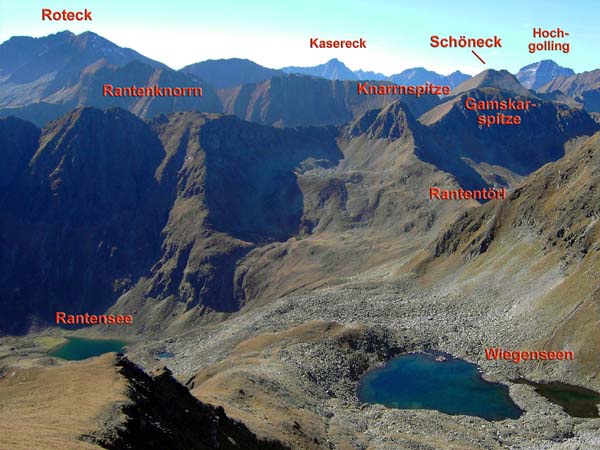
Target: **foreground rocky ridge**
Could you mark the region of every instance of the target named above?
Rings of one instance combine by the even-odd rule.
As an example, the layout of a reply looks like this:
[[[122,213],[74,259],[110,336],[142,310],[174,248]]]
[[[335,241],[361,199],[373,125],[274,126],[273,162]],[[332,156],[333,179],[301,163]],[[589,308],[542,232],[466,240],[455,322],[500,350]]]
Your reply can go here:
[[[86,362],[70,363],[56,367],[11,369],[0,377],[0,396],[3,400],[0,446],[14,450],[34,448],[41,450],[60,447],[70,449],[148,449],[165,450],[254,449],[275,450],[288,448],[277,442],[257,439],[243,424],[227,417],[222,409],[202,403],[193,397],[186,388],[173,379],[168,369],[162,369],[150,376],[124,357],[110,354]],[[41,403],[29,400],[32,395]]]

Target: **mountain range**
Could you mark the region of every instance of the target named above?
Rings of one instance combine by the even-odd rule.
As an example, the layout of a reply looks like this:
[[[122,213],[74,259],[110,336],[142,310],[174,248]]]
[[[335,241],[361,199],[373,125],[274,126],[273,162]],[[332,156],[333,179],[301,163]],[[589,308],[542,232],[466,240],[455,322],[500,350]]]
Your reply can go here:
[[[0,46],[0,311],[0,381],[1,413],[10,432],[0,435],[0,444],[9,448],[300,448],[446,448],[451,435],[456,448],[551,448],[556,444],[592,449],[596,422],[573,418],[513,379],[549,380],[600,389],[598,357],[600,222],[600,125],[597,121],[599,70],[576,75],[547,60],[524,68],[516,76],[505,70],[486,70],[471,77],[457,72],[445,77],[418,67],[373,84],[454,83],[449,96],[358,95],[357,86],[364,78],[384,75],[350,71],[337,59],[315,68],[268,69],[243,59],[204,61],[177,71],[88,33],[77,36],[67,32],[43,38],[13,38]],[[478,364],[487,377],[510,386],[510,394],[526,412],[521,418],[494,422],[424,410],[416,412],[363,404],[355,397],[361,375],[397,355],[433,348]],[[88,361],[64,363],[41,352],[41,345],[68,336],[125,338],[128,357],[108,355]],[[99,94],[103,83],[203,87],[201,98],[108,98]],[[481,102],[519,100],[536,105],[520,113],[520,125],[483,127],[477,123],[479,112],[466,107],[467,98]],[[574,349],[576,361],[512,363],[485,359],[483,348]],[[133,326],[60,329],[54,322],[56,312],[131,314]],[[505,200],[431,200],[430,188],[454,189],[506,188]],[[40,424],[32,442],[18,439],[34,420]],[[146,374],[166,364],[172,369]]]
[[[161,115],[145,122],[123,109],[78,108],[40,129],[13,117],[0,121],[0,142],[13,150],[3,157],[2,186],[3,233],[1,327],[15,331],[28,324],[18,321],[32,316],[49,320],[57,306],[78,310],[104,311],[119,299],[119,309],[164,308],[167,300],[182,311],[198,311],[187,320],[200,319],[203,311],[234,312],[250,298],[259,298],[251,271],[243,275],[239,266],[241,259],[247,263],[278,241],[286,241],[294,236],[357,227],[396,229],[410,217],[403,211],[407,203],[440,221],[444,216],[416,192],[399,204],[396,197],[413,173],[421,173],[418,184],[423,192],[442,173],[466,189],[493,185],[511,187],[532,171],[565,155],[564,144],[577,136],[593,134],[600,127],[585,111],[546,101],[522,87],[509,72],[487,71],[457,86],[456,95],[418,115],[403,99],[347,115],[346,126],[278,130],[227,116],[190,112]],[[475,112],[464,109],[466,96],[482,99],[530,98],[538,103],[518,128],[479,128]],[[168,325],[168,319],[156,311],[146,314],[156,323]],[[322,82],[326,87],[332,81],[297,77],[298,81]],[[381,173],[393,169],[385,185],[380,185]],[[268,118],[249,117],[252,121],[269,122]],[[106,268],[88,273],[90,267]]]
[[[416,85],[423,84],[426,82],[439,85],[448,85],[453,88],[470,77],[470,76],[457,71],[447,76],[444,76],[421,67],[408,69],[400,73],[389,76],[374,72],[367,72],[360,70],[352,71],[340,61],[334,58],[323,64],[311,67],[284,67],[281,70],[287,73],[291,73],[314,76],[334,80],[365,80],[390,81],[397,84]]]
[[[270,69],[245,59],[211,60],[189,65],[179,71],[175,71],[130,49],[122,48],[90,31],[77,35],[67,31],[41,38],[15,37],[0,45],[0,116],[12,115],[31,121],[40,127],[78,106],[93,106],[103,108],[122,107],[145,119],[176,111],[193,110],[231,114],[260,123],[281,126],[316,125],[338,125],[371,108],[382,106],[399,98],[390,96],[375,100],[364,96],[349,95],[360,80],[368,79],[404,85],[418,85],[426,82],[455,88],[471,77],[458,71],[446,76],[421,68],[409,69],[389,77],[377,73],[360,71],[353,72],[336,58],[316,67],[286,67],[280,70]],[[591,83],[588,90],[586,81],[576,89],[545,87],[551,80],[573,74],[570,69],[563,68],[550,61],[543,61],[522,69],[517,76],[528,87],[547,93],[545,99],[563,102],[572,106],[583,106],[592,111],[599,110],[594,81],[588,77],[580,78]],[[202,87],[203,97],[187,98],[120,98],[103,96],[102,86],[109,82],[125,86],[146,86],[156,84],[166,87]],[[414,114],[419,115],[439,101],[430,95],[428,100],[418,102],[405,97]]]

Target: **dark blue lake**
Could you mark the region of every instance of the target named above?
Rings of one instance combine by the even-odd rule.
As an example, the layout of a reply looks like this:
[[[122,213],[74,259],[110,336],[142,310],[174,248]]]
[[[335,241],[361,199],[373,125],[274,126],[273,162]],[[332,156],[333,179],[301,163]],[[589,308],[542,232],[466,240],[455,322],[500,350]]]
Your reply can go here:
[[[362,378],[359,387],[359,398],[362,402],[380,404],[393,408],[404,409],[433,409],[447,414],[476,416],[489,420],[515,419],[521,416],[522,411],[511,399],[508,394],[508,387],[498,383],[487,382],[482,378],[477,366],[446,354],[434,354],[420,353],[405,355],[392,359],[383,367],[369,371]],[[444,361],[437,361],[436,356],[444,356]]]
[[[68,338],[67,342],[57,347],[49,352],[49,355],[67,360],[80,360],[110,352],[122,352],[124,347],[127,343],[125,341],[117,340],[104,340],[96,339],[74,338]]]

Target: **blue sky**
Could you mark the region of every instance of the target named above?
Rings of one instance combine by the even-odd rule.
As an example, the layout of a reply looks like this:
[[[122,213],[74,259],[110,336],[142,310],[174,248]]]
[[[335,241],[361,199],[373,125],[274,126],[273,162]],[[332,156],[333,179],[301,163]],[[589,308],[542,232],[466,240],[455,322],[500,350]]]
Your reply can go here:
[[[599,3],[590,0],[576,1],[494,1],[370,0],[305,0],[297,3],[266,0],[257,1],[121,0],[51,0],[0,0],[0,43],[14,35],[42,36],[67,29],[74,32],[93,31],[122,46],[128,47],[177,69],[187,64],[204,60],[235,57],[247,58],[265,66],[278,68],[289,65],[316,65],[336,56],[352,69],[374,70],[389,75],[411,67],[422,66],[443,73],[459,70],[473,74],[487,68],[505,68],[514,72],[524,65],[543,59],[551,59],[578,72],[600,68],[596,45],[600,40],[598,21]],[[502,49],[482,49],[478,52],[488,63],[484,66],[466,49],[432,49],[429,44],[431,35],[449,36],[502,37]],[[553,52],[529,53],[527,45],[532,41],[533,26],[547,28],[561,28],[570,32],[571,53]],[[87,8],[93,12],[93,22],[41,22],[41,7],[72,10]],[[309,49],[310,36],[325,39],[367,39],[367,49]]]

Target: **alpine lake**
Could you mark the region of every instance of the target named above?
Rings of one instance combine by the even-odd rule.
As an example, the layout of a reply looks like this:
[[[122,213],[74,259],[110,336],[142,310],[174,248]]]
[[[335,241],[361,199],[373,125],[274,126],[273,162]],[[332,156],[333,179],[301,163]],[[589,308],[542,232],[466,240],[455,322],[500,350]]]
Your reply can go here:
[[[507,386],[500,383],[486,381],[476,365],[442,352],[424,352],[407,354],[391,359],[383,367],[371,370],[364,374],[359,384],[358,393],[359,400],[364,403],[379,404],[392,408],[403,409],[425,409],[436,410],[447,414],[476,416],[491,421],[519,418],[524,412],[512,400]],[[576,417],[599,417],[597,406],[600,402],[600,394],[590,390],[562,383],[535,383],[522,379],[512,381],[533,386],[538,394],[559,405],[570,415]]]
[[[56,347],[49,352],[48,355],[66,360],[81,360],[96,356],[110,352],[122,352],[127,342],[120,340],[113,340],[95,339],[68,337],[67,342]]]

